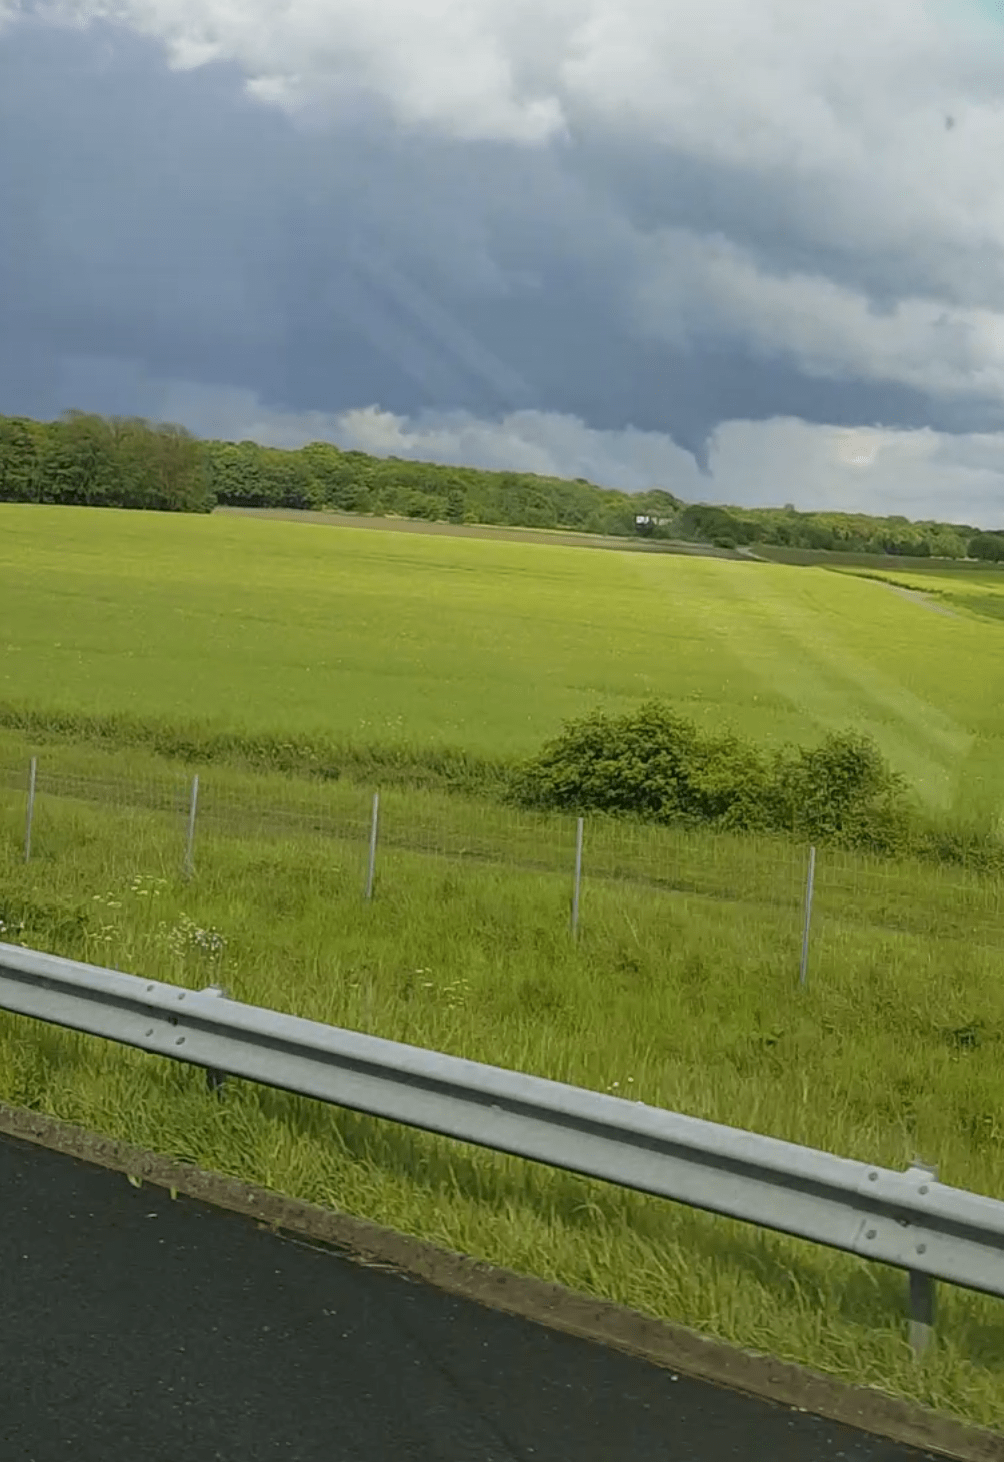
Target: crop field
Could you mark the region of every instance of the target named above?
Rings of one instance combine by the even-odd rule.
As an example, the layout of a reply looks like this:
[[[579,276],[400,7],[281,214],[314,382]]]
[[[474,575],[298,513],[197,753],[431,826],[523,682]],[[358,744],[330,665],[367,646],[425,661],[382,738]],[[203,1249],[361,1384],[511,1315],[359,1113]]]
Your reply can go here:
[[[935,570],[918,571],[885,569],[875,573],[862,569],[856,570],[859,576],[869,577],[913,593],[925,595],[944,612],[968,613],[993,621],[1004,621],[1004,567],[981,569],[970,564],[965,566],[942,566]]]
[[[530,753],[568,717],[599,706],[619,712],[656,693],[704,724],[729,724],[761,741],[814,741],[829,727],[867,728],[933,811],[996,819],[1004,800],[1004,624],[959,601],[940,614],[876,581],[804,568],[663,555],[578,552],[564,547],[390,533],[216,516],[206,518],[11,504],[0,507],[0,704],[204,721],[262,729],[335,733],[351,739],[456,746],[487,755]],[[967,582],[959,594],[996,601],[996,592]]]
[[[938,1164],[943,1181],[1004,1198],[1004,888],[963,869],[885,862],[820,849],[808,984],[798,985],[805,850],[787,842],[588,822],[580,938],[569,933],[573,824],[431,790],[384,790],[375,898],[362,898],[371,786],[170,762],[140,748],[113,750],[72,733],[72,716],[116,713],[292,734],[317,731],[510,756],[534,750],[565,716],[661,694],[695,719],[726,721],[759,739],[811,741],[830,726],[870,729],[933,812],[997,818],[1004,789],[1000,655],[1004,625],[983,603],[1000,595],[997,577],[895,576],[896,584],[812,569],[229,519],[7,506],[0,509],[0,705],[70,713],[62,735],[0,731],[0,938],[195,987],[220,979],[238,999],[638,1099],[898,1168],[917,1156]],[[198,1071],[0,1013],[0,1098],[73,1121],[844,1377],[884,1388],[993,1427],[1004,1417],[1004,1306],[944,1287],[935,1346],[917,1363],[907,1346],[905,1276],[787,1239],[236,1081],[215,1099]],[[193,769],[202,777],[194,878],[181,877],[187,789]],[[31,859],[23,859],[27,755],[40,762]]]

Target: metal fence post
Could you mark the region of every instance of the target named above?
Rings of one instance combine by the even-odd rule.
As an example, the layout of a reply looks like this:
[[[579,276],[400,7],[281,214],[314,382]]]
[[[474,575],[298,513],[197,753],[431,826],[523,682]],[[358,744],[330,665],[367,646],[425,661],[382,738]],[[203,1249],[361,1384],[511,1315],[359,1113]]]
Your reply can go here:
[[[25,833],[25,863],[30,860],[32,827],[36,788],[37,758],[32,757],[30,761],[30,770]]]
[[[379,793],[375,792],[373,797],[368,867],[365,897],[368,901],[372,899],[375,874],[375,865],[378,833],[379,811]]]
[[[809,852],[809,861],[805,900],[804,923],[800,972],[800,983],[804,986],[806,982],[809,946],[809,940],[814,884],[816,853],[815,846],[811,846]]]
[[[199,777],[196,773],[193,778],[190,803],[185,864],[185,877],[192,877],[194,872],[194,862],[193,858],[195,825],[198,799],[199,783]]]
[[[584,819],[579,817],[577,823],[575,869],[571,923],[571,930],[573,938],[577,938],[579,918],[581,882]]]

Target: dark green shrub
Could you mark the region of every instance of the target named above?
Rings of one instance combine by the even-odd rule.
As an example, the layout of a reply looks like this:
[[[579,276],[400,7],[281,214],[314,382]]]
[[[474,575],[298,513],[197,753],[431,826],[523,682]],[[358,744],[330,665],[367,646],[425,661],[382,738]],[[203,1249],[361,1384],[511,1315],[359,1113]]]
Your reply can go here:
[[[917,828],[911,837],[910,850],[915,856],[928,861],[959,865],[974,873],[1000,878],[1004,873],[1004,843],[991,831],[975,828],[927,825]]]
[[[757,750],[732,735],[706,736],[692,723],[658,702],[648,702],[633,713],[612,719],[599,712],[566,724],[564,731],[521,768],[515,780],[515,795],[523,804],[581,812],[589,811],[636,816],[655,822],[687,821],[718,822],[737,827],[760,826],[768,768]]]
[[[611,719],[598,711],[566,726],[562,734],[545,745],[540,754],[522,768],[516,782],[516,794],[525,804],[570,810],[636,814],[658,822],[680,815],[686,802],[685,776],[696,750],[699,735],[695,726],[653,702],[632,715]]]
[[[853,732],[829,734],[818,748],[784,750],[768,760],[756,747],[733,734],[708,734],[655,700],[626,715],[612,718],[598,712],[566,724],[564,730],[518,770],[513,782],[513,797],[524,805],[579,813],[593,812],[636,817],[656,823],[711,824],[723,829],[786,832],[808,839],[833,841],[878,852],[902,851],[909,837],[910,819],[904,780],[890,769],[870,738]]]
[[[817,748],[781,751],[775,759],[770,796],[773,803],[769,821],[807,839],[830,840],[857,847],[892,852],[903,847],[910,831],[906,801],[907,782],[891,770],[872,739],[858,732],[830,733]]]

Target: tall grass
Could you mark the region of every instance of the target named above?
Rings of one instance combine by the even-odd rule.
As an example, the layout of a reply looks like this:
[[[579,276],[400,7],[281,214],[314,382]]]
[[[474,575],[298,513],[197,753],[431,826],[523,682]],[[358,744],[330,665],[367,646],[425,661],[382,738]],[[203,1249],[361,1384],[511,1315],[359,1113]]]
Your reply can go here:
[[[235,730],[213,722],[119,713],[95,714],[0,702],[0,745],[21,745],[92,746],[100,751],[139,752],[179,763],[276,773],[329,782],[344,777],[354,781],[430,788],[484,795],[501,795],[507,787],[511,760],[471,754],[458,747],[440,747],[404,741],[367,741],[341,736],[284,732]]]
[[[195,988],[222,979],[236,999],[637,1099],[897,1168],[919,1156],[938,1164],[943,1181],[1004,1198],[1004,1121],[1001,1116],[1004,927],[999,884],[961,871],[820,855],[808,987],[797,987],[804,851],[783,843],[590,824],[580,939],[568,927],[574,823],[519,815],[460,797],[401,787],[385,792],[375,900],[363,901],[367,789],[215,767],[203,777],[193,880],[181,878],[187,777],[144,751],[115,758],[91,748],[48,748],[42,766],[32,862],[23,862],[24,787],[11,772],[0,784],[0,937]],[[267,1089],[231,1081],[218,1102],[196,1070],[10,1015],[0,1015],[0,1097],[504,1264],[994,1426],[1004,1414],[1004,1312],[998,1302],[946,1289],[933,1352],[918,1364],[908,1350],[904,1276],[799,1242]]]

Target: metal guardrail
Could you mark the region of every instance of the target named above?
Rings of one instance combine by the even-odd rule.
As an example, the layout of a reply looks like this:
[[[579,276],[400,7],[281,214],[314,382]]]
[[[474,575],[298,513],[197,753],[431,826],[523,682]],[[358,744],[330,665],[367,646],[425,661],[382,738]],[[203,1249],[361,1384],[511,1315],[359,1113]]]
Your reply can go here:
[[[0,943],[0,1008],[206,1068],[210,1085],[218,1088],[225,1075],[243,1078],[682,1203],[904,1269],[910,1274],[911,1343],[921,1352],[932,1331],[936,1279],[1004,1298],[1004,1202],[939,1184],[933,1171],[922,1167],[896,1172],[662,1109],[232,1001],[220,986],[194,991]]]

